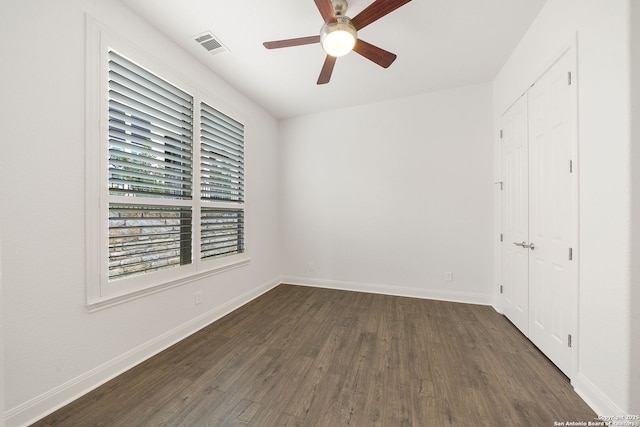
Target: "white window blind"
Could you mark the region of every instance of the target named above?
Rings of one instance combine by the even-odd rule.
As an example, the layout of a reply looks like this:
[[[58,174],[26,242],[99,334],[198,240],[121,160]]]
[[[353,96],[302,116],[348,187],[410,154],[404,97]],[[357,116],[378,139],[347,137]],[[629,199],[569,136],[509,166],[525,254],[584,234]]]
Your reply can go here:
[[[216,258],[236,254],[244,252],[244,209],[207,208],[203,207],[201,211],[201,259]]]
[[[109,279],[113,280],[130,276],[179,266],[191,263],[191,225],[192,221],[191,208],[187,207],[136,205],[130,204],[125,205],[109,204]]]
[[[201,162],[200,166],[201,198],[201,259],[218,258],[244,252],[244,126],[240,123],[206,104],[201,102],[200,117],[200,146]]]
[[[210,201],[214,200],[243,203],[244,199],[244,126],[236,121],[212,108],[205,103],[201,103],[201,200]]]
[[[109,190],[112,195],[181,199],[190,199],[192,195],[192,148],[193,98],[189,95],[113,52],[109,53]]]
[[[111,51],[109,55],[109,100],[109,173],[108,177],[109,195],[109,280],[115,280],[192,263],[192,210],[193,156],[193,97],[116,53]],[[167,206],[167,200],[183,201]]]

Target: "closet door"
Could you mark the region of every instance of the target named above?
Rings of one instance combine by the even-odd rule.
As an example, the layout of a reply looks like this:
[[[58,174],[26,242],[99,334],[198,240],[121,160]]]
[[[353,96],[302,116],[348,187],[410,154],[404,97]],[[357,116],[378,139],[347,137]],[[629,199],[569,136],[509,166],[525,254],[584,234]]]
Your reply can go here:
[[[529,251],[529,337],[566,375],[571,376],[571,349],[570,337],[577,308],[577,268],[573,252],[577,227],[574,209],[576,205],[573,169],[573,124],[574,110],[570,72],[572,68],[571,51],[567,51],[530,89],[529,94],[529,239],[535,248]]]
[[[502,197],[502,270],[501,303],[504,314],[552,361],[568,376],[572,375],[572,348],[578,304],[577,295],[578,281],[575,249],[577,238],[577,181],[575,173],[574,140],[576,109],[572,82],[575,54],[570,48],[545,73],[501,118],[502,132],[502,146],[501,161],[503,186]]]
[[[528,130],[527,95],[525,94],[501,117],[502,138],[501,147],[502,183],[502,246],[501,255],[502,261],[501,304],[505,316],[526,335],[528,335],[529,319],[529,285],[528,281],[529,271],[527,250],[513,243],[521,244],[528,241],[529,214],[528,199]]]

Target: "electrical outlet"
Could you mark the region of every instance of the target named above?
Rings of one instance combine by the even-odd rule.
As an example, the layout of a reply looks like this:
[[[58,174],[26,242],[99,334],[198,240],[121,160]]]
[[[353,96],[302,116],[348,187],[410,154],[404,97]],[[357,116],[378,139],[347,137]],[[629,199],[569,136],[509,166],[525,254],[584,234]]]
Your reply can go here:
[[[198,305],[202,303],[203,298],[202,291],[196,291],[195,294],[195,304]]]
[[[445,281],[450,282],[454,281],[453,280],[453,276],[452,272],[445,272]]]
[[[311,271],[315,271],[315,263],[312,261],[311,260],[308,264],[308,270]]]

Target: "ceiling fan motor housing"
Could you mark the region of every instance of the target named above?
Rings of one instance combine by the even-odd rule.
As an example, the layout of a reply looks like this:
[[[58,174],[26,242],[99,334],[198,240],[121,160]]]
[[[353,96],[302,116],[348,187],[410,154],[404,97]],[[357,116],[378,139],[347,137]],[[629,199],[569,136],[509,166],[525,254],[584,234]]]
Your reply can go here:
[[[336,16],[344,16],[346,13],[348,6],[348,2],[345,0],[332,0],[332,5],[334,9]]]

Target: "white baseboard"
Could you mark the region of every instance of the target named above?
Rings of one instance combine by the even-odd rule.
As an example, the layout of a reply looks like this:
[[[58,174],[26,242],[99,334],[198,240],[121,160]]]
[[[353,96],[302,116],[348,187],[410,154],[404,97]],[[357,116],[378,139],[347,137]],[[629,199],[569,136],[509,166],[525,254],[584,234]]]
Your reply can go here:
[[[314,287],[318,287],[341,290],[364,292],[389,295],[446,301],[472,304],[487,305],[491,305],[492,301],[492,296],[488,294],[480,294],[463,292],[421,289],[417,288],[353,282],[330,280],[298,277],[294,276],[280,276],[281,283]]]
[[[626,415],[624,411],[619,407],[586,377],[582,373],[578,373],[575,380],[571,381],[576,392],[594,411],[597,415],[608,416],[616,416]]]
[[[205,327],[229,313],[263,294],[281,283],[280,278],[276,278],[219,306],[115,358],[12,409],[5,413],[5,426],[11,427],[27,426],[53,412],[110,380]]]

